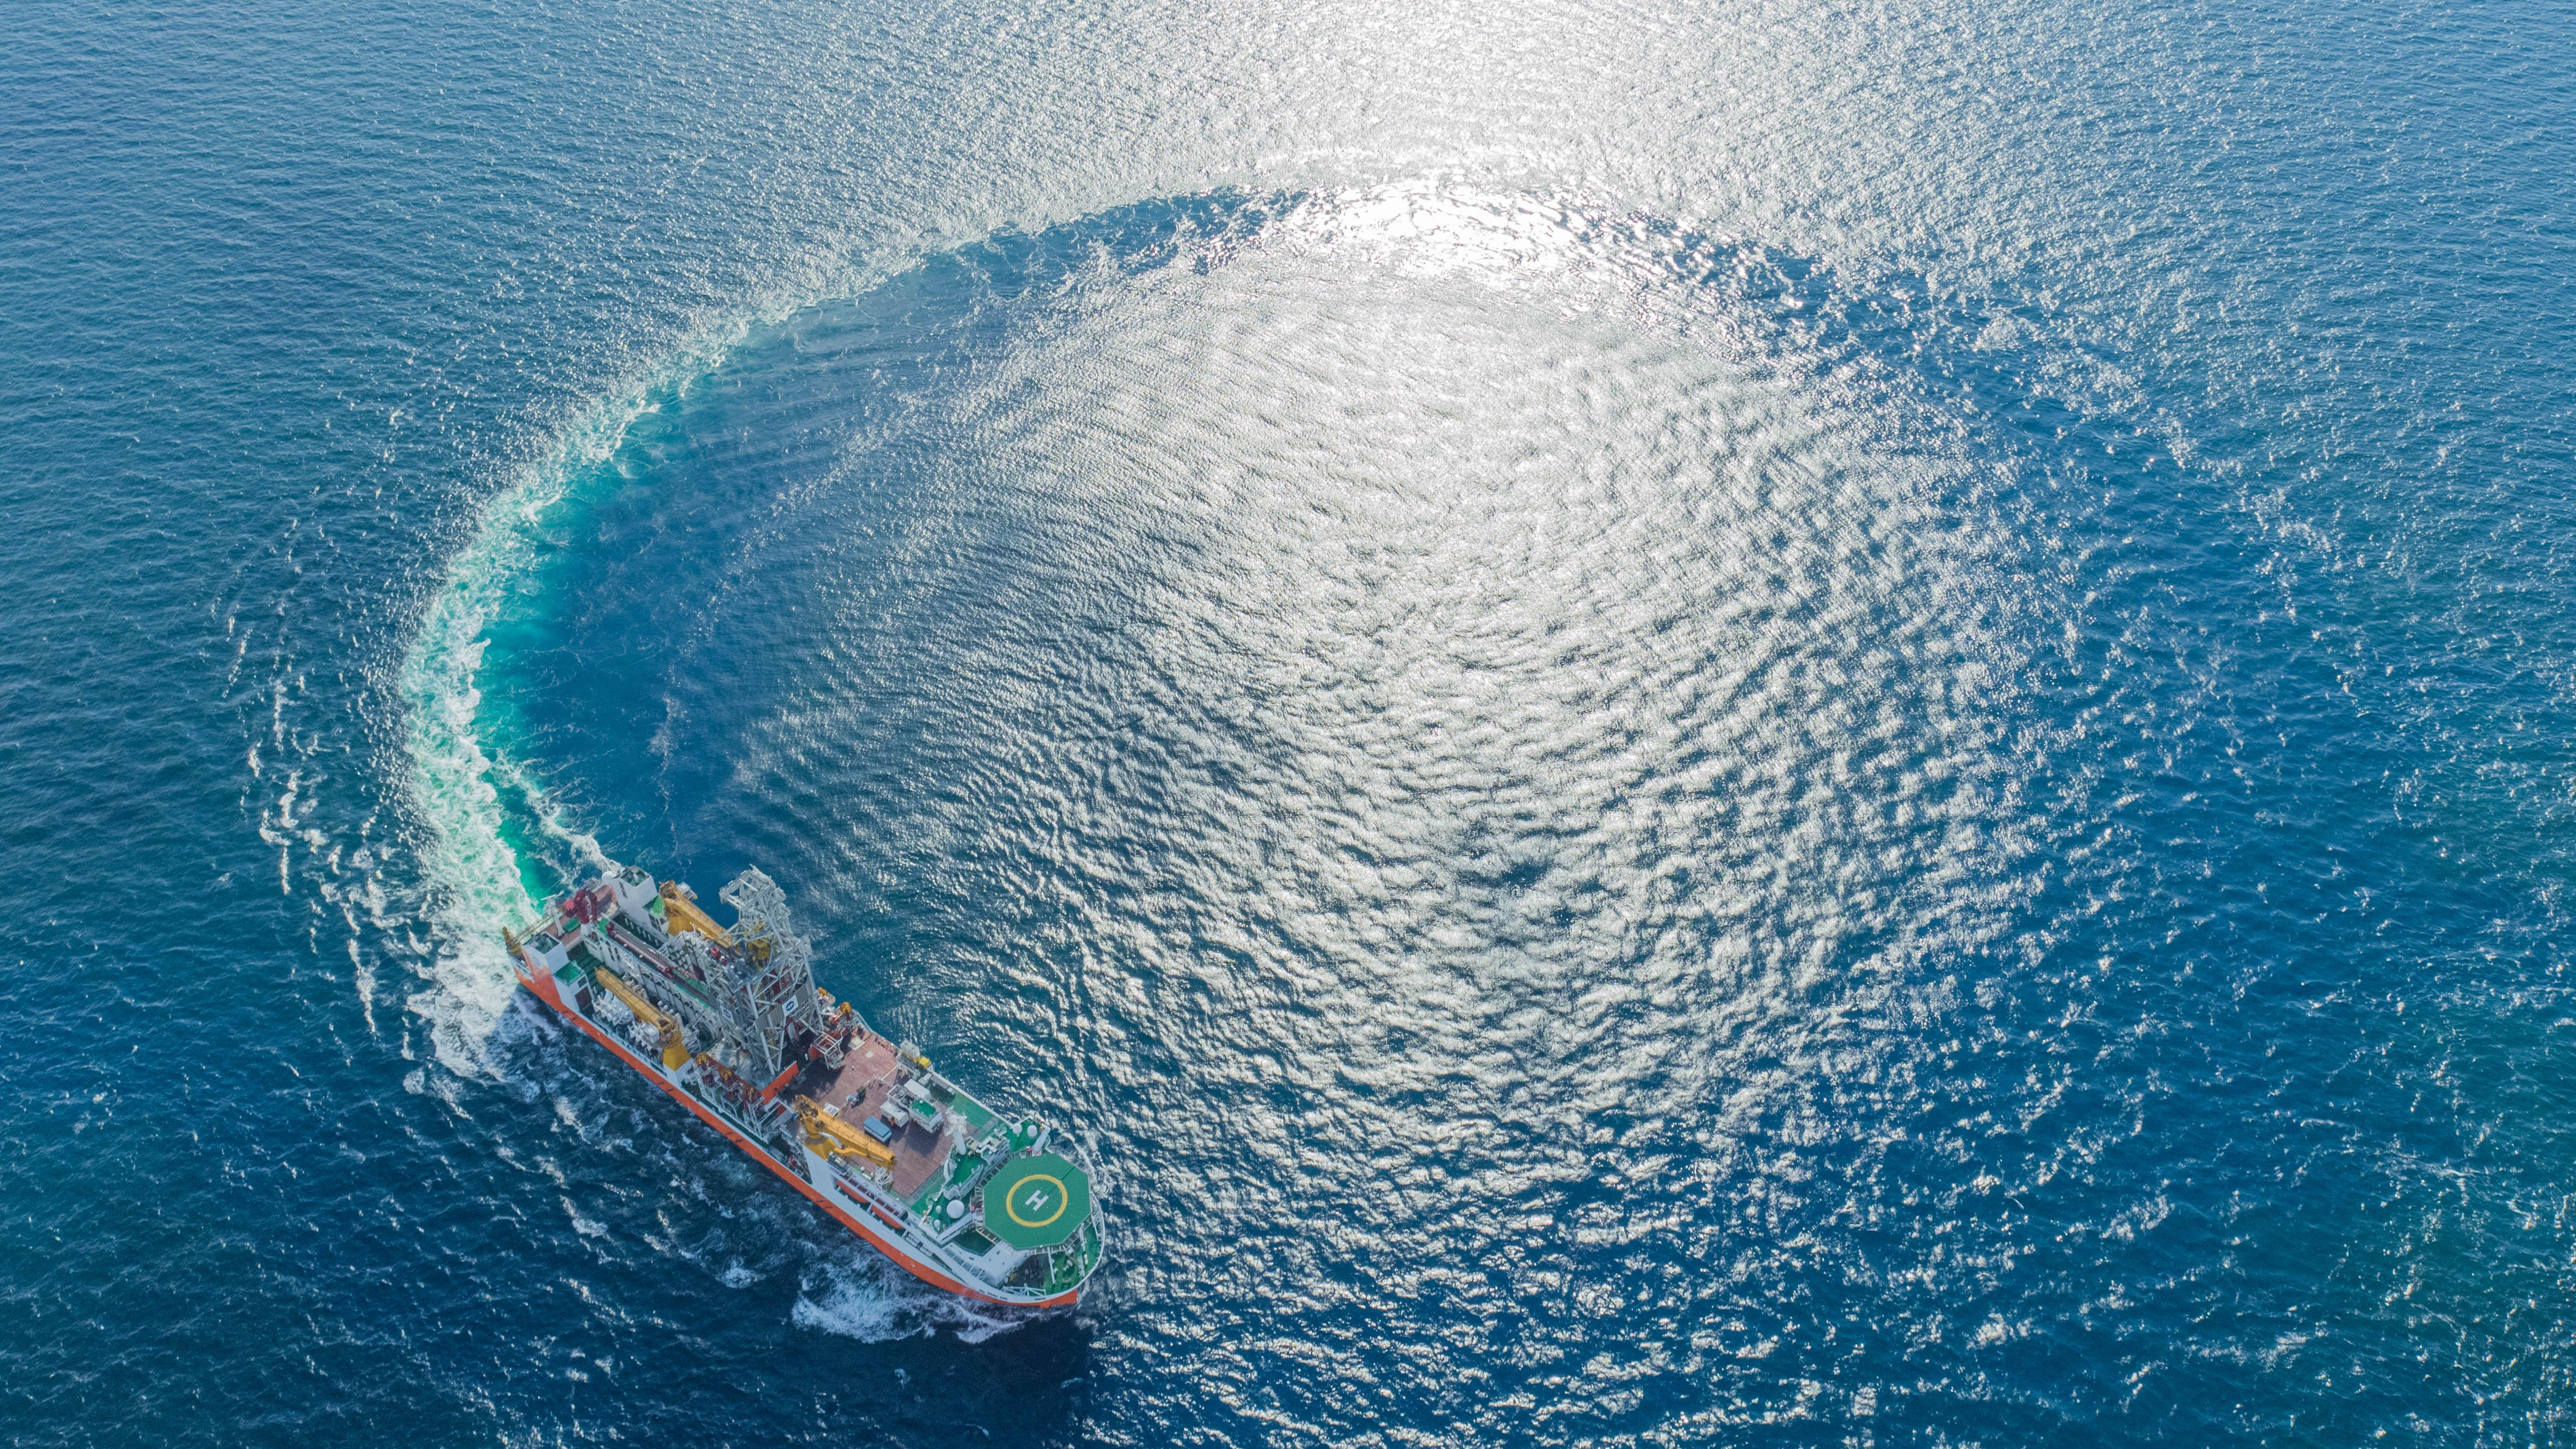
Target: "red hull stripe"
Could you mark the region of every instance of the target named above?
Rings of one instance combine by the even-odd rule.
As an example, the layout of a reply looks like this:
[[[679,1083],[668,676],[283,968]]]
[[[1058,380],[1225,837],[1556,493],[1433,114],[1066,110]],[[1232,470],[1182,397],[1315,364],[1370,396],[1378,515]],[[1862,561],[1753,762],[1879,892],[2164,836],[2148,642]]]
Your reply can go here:
[[[779,1165],[769,1155],[622,1046],[574,1012],[567,1010],[554,994],[531,990],[557,1009],[564,1018],[604,1046],[751,1156],[893,1261],[927,1283],[946,1291],[1006,1307],[1024,1306],[1046,1308],[1072,1305],[1078,1300],[1079,1288],[1037,1304],[1021,1305],[990,1297],[913,1261],[824,1196],[813,1185]]]

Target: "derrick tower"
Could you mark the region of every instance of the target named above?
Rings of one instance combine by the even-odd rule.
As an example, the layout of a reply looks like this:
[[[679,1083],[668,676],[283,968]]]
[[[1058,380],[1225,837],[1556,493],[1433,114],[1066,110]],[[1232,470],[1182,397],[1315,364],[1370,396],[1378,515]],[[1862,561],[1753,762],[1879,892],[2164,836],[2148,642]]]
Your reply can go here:
[[[777,1075],[821,1029],[809,942],[795,931],[782,889],[756,866],[745,871],[719,890],[719,899],[734,908],[738,918],[733,928],[735,960],[726,963],[739,992],[735,1005],[742,1027],[741,1040],[763,1080]],[[791,1029],[802,1032],[800,1039],[790,1042]]]

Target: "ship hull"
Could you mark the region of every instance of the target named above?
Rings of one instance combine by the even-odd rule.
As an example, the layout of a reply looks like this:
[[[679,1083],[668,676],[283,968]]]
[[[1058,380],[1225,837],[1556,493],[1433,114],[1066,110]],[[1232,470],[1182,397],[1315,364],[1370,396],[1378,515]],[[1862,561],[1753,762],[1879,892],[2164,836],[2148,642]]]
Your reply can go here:
[[[541,1002],[657,1086],[751,1158],[755,1159],[856,1235],[925,1283],[958,1296],[1013,1309],[1070,1307],[1078,1301],[1079,1288],[1042,1300],[1001,1298],[975,1288],[910,1251],[899,1239],[870,1225],[875,1212],[857,1212],[829,1196],[788,1165],[710,1110],[670,1075],[563,1000],[549,975],[529,972],[525,961],[512,961],[520,985]]]

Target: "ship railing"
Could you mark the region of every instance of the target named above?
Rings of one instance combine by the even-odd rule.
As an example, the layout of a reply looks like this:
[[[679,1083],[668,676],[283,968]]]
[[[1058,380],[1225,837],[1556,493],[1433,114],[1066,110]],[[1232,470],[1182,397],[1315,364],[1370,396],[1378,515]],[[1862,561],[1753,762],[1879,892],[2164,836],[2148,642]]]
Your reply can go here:
[[[908,1207],[889,1193],[882,1191],[864,1179],[848,1173],[837,1161],[832,1164],[834,1178],[847,1194],[893,1215],[908,1226],[915,1221],[915,1216]]]
[[[1099,1240],[1096,1223],[1087,1223],[1070,1244],[1051,1253],[1044,1291],[1051,1294],[1076,1285],[1086,1278],[1097,1262],[1099,1254]]]
[[[562,912],[549,911],[539,916],[515,926],[504,925],[502,932],[505,944],[514,955],[525,942],[542,933],[554,930],[562,924]]]

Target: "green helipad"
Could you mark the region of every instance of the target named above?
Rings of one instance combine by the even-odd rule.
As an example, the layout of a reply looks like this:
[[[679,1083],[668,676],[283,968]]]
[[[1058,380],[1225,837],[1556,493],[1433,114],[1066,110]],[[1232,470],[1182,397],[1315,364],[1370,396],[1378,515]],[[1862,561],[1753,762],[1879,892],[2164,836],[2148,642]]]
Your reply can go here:
[[[1091,1190],[1084,1172],[1062,1156],[1043,1154],[1011,1161],[990,1180],[985,1189],[983,1214],[984,1226],[1004,1242],[1023,1251],[1052,1247],[1071,1237],[1088,1217]]]

